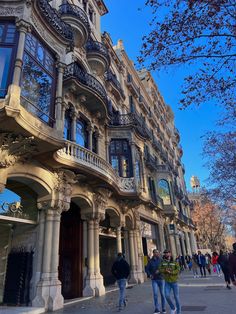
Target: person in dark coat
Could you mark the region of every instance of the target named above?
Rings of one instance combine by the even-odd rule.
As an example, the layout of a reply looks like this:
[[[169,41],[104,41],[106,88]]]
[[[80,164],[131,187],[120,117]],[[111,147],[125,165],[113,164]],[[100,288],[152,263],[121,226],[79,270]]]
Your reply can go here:
[[[229,266],[229,255],[224,253],[222,250],[220,250],[220,254],[217,261],[221,268],[224,275],[225,280],[226,284],[226,287],[229,289],[231,289],[230,285],[230,281]]]
[[[230,278],[234,286],[235,285],[236,287],[236,241],[233,245],[233,251],[229,256],[229,270]]]
[[[115,278],[116,278],[119,289],[119,310],[120,312],[122,310],[122,306],[126,307],[125,291],[126,287],[127,279],[129,277],[130,271],[130,267],[126,260],[125,259],[122,253],[119,253],[118,252],[116,261],[113,264],[111,271]]]
[[[198,251],[197,258],[197,262],[200,269],[201,277],[203,277],[203,273],[205,278],[206,276],[206,260],[205,255],[202,254],[201,251]]]
[[[155,309],[153,314],[157,314],[161,313],[160,308],[158,301],[158,288],[161,296],[162,313],[166,313],[166,309],[165,308],[166,302],[164,294],[164,286],[165,282],[164,281],[163,276],[159,271],[159,267],[162,261],[162,259],[158,250],[154,248],[152,257],[149,261],[146,267],[146,271],[149,278],[150,277],[152,281],[153,298]]]

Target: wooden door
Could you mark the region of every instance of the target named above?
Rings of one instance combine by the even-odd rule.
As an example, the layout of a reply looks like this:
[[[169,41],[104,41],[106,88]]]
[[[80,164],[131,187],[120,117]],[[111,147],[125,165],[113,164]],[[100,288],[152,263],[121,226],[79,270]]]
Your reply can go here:
[[[82,296],[83,278],[83,266],[82,261],[83,257],[82,242],[83,244],[82,231],[82,221],[80,217],[80,210],[77,206],[72,203],[71,207],[68,212],[63,212],[61,219],[60,240],[59,255],[60,253],[59,268],[59,278],[62,283],[62,294],[65,299],[70,299],[80,297]]]

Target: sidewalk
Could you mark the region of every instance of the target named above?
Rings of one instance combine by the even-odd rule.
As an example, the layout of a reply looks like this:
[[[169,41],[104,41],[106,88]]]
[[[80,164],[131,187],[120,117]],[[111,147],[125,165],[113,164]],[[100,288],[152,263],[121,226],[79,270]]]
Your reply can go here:
[[[210,277],[193,279],[192,274],[186,273],[181,275],[180,284],[180,295],[182,307],[182,312],[185,314],[235,314],[236,310],[235,304],[236,298],[236,287],[232,287],[232,290],[226,289],[223,278],[213,275]],[[82,299],[74,304],[66,305],[64,309],[54,312],[56,314],[92,314],[115,313],[117,312],[118,291],[110,290],[105,296],[97,298],[90,298],[86,300]],[[127,291],[128,303],[127,307],[120,313],[127,314],[144,314],[153,313],[153,305],[151,285],[150,281],[144,282],[144,284],[128,287]],[[169,313],[168,305],[167,307],[167,313]]]

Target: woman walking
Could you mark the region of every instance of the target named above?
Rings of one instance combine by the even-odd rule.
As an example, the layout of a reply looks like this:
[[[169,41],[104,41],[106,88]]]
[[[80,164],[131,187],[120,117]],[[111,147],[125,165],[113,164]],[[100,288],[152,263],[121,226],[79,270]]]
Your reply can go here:
[[[220,265],[218,263],[218,258],[219,256],[217,252],[213,252],[212,256],[212,260],[213,270],[215,274],[216,272],[219,277],[221,276],[220,272],[221,274],[220,269]]]

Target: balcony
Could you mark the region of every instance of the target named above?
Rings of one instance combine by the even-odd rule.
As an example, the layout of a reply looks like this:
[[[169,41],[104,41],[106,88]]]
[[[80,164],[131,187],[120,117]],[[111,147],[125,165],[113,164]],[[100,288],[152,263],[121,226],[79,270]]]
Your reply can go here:
[[[108,116],[107,110],[108,102],[106,92],[104,88],[100,82],[96,78],[90,74],[85,72],[75,61],[66,67],[64,74],[64,83],[67,88],[72,90],[75,94],[80,95],[84,95],[86,99],[85,103],[88,110],[92,112],[97,113],[102,117]]]
[[[176,214],[177,210],[175,206],[171,204],[167,205],[164,204],[164,212],[165,214],[174,218]]]
[[[156,171],[157,169],[157,162],[155,158],[149,153],[146,153],[144,157],[145,163],[148,168],[153,171]]]
[[[123,126],[129,126],[134,127],[135,131],[142,137],[146,139],[152,139],[152,134],[150,130],[147,127],[144,120],[136,113],[129,113],[127,114],[120,114],[114,115],[111,117],[110,126],[114,126],[118,127]]]
[[[119,177],[115,171],[109,163],[96,154],[89,150],[85,148],[80,146],[74,142],[66,141],[64,148],[56,152],[54,156],[57,161],[69,167],[80,169],[80,174],[82,170],[83,171],[104,181],[104,180],[118,191],[125,193],[136,193],[137,191],[134,179],[133,177],[129,178]]]
[[[64,21],[63,20],[60,15],[56,9],[52,8],[48,1],[49,0],[40,0],[35,2],[37,3],[39,9],[42,14],[42,15],[48,24],[65,40],[70,43],[71,47],[73,44],[74,40],[74,36],[72,27]]]
[[[108,68],[110,64],[110,59],[108,51],[106,47],[103,43],[97,41],[89,40],[86,44],[86,49],[88,62],[93,72],[95,72],[98,76],[102,76]]]
[[[67,23],[73,27],[75,36],[74,37],[75,46],[78,47],[82,47],[87,41],[89,37],[90,32],[91,32],[89,23],[87,15],[81,8],[77,6],[72,4],[66,3],[67,4],[62,4],[59,8],[59,14],[62,20]]]
[[[180,212],[178,212],[178,219],[188,225],[189,223],[189,218],[187,216]]]
[[[146,113],[147,115],[149,113],[149,109],[147,104],[143,96],[141,95],[139,95],[139,100],[138,98],[140,106]]]
[[[154,137],[153,140],[152,144],[155,149],[160,152],[162,151],[162,147],[160,142]]]
[[[131,74],[128,73],[127,78],[127,86],[128,88],[135,98],[138,98],[139,96],[140,95],[138,86],[136,85]]]
[[[174,184],[174,193],[177,198],[181,200],[183,199],[184,195],[182,191],[177,185],[178,184]]]
[[[109,70],[105,73],[105,78],[107,82],[109,82],[110,85],[112,89],[112,92],[116,98],[116,99],[120,100],[123,99],[123,100],[125,99],[125,95],[123,90],[120,84],[120,83],[114,74]]]

